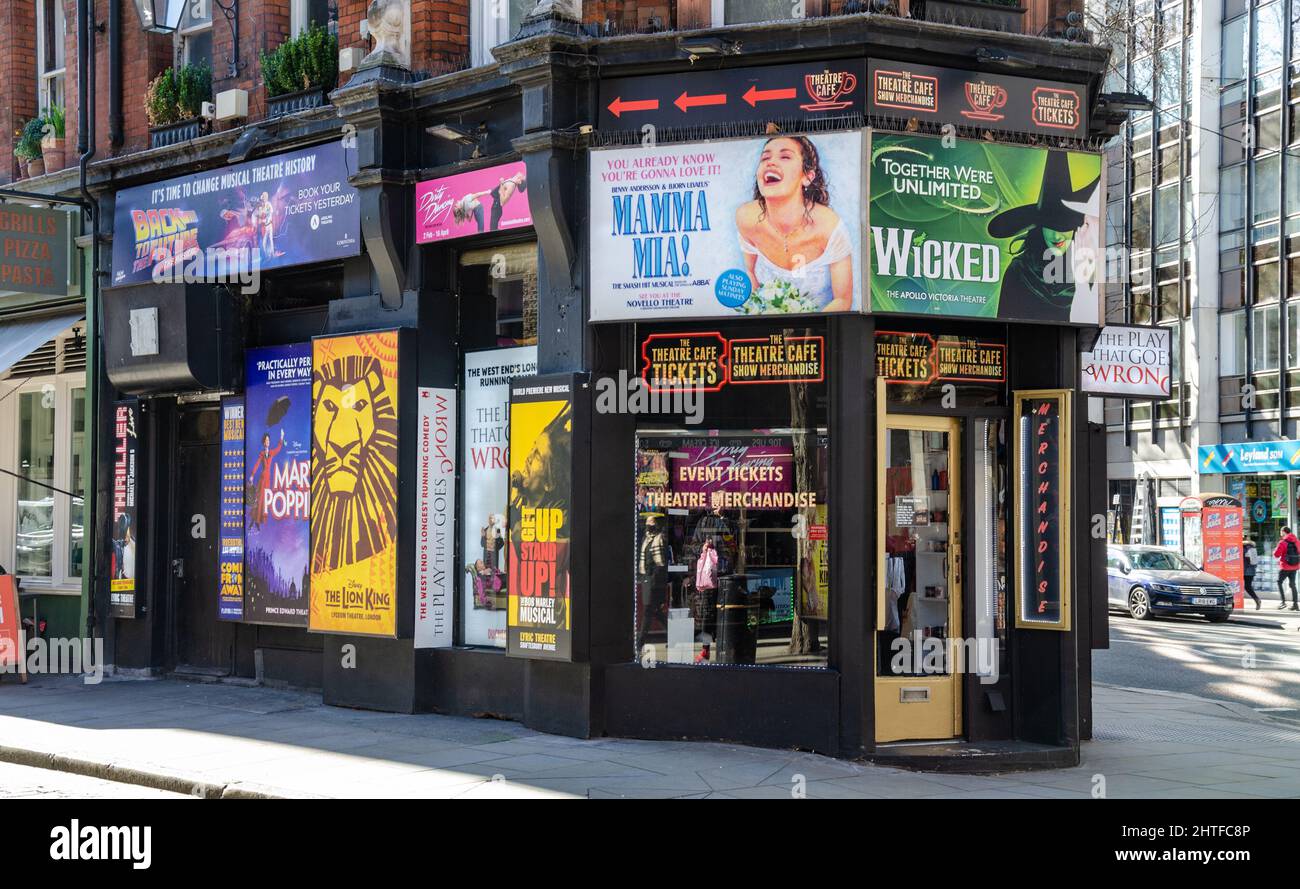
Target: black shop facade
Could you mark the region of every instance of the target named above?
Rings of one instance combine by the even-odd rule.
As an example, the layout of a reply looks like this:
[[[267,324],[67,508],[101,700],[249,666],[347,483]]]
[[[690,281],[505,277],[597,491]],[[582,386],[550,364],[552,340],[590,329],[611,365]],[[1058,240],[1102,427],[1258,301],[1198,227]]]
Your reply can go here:
[[[1099,288],[1082,269],[1080,245],[1095,244],[1101,170],[1081,117],[1083,85],[1036,84],[1077,96],[1073,132],[1051,140],[945,138],[935,121],[909,131],[874,101],[925,103],[924,82],[871,94],[878,64],[827,45],[793,67],[780,45],[720,70],[718,90],[817,88],[774,129],[763,112],[644,144],[618,97],[646,104],[656,90],[715,75],[683,69],[666,36],[636,38],[642,64],[665,74],[587,80],[547,69],[556,49],[582,39],[550,33],[498,47],[502,65],[412,83],[379,78],[335,94],[334,121],[295,122],[251,163],[336,144],[338,117],[358,125],[343,181],[355,194],[359,241],[340,254],[312,254],[335,239],[308,238],[298,261],[267,270],[254,297],[236,300],[231,285],[119,282],[105,297],[110,378],[136,417],[139,514],[126,523],[151,573],[135,581],[136,614],[116,616],[118,667],[258,679],[320,689],[329,705],[496,716],[569,735],[719,740],[933,764],[981,754],[1000,767],[1072,764],[1090,731],[1090,648],[1105,644],[1105,603],[1090,596],[1103,563],[1081,515],[1102,511],[1097,443],[1078,390],[1078,352],[1098,323]],[[308,557],[305,581],[272,558],[277,586],[305,593],[305,624],[285,626],[248,619],[251,540],[282,519],[294,522]],[[237,591],[226,536],[193,537],[191,490],[212,498],[202,514],[244,530]],[[305,402],[263,379],[311,367]],[[1030,78],[997,77],[1011,98],[1038,95]],[[248,206],[250,248],[263,249],[256,188]],[[157,309],[158,355],[132,351],[152,331],[149,309]],[[203,343],[229,343],[200,377]],[[305,518],[277,482],[308,491]],[[427,135],[444,122],[474,144]],[[200,173],[234,167],[214,149]],[[600,136],[576,134],[586,106]],[[377,459],[362,466],[349,456],[364,444]],[[208,314],[229,297],[232,323]],[[129,185],[160,183],[141,168]],[[957,69],[917,70],[937,82]]]

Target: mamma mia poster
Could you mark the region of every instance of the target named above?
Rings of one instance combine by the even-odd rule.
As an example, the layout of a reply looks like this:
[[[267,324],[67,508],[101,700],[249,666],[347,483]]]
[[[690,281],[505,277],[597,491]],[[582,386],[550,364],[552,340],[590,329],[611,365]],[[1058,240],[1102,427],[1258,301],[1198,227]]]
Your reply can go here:
[[[863,133],[804,134],[656,147],[621,148],[591,152],[590,190],[592,306],[591,321],[801,314],[862,310]]]
[[[244,621],[253,623],[306,627],[308,619],[310,521],[310,442],[312,355],[310,343],[247,350],[246,355],[245,439],[244,459],[245,511]]]
[[[874,134],[871,143],[869,234],[871,311],[1054,323],[1097,324],[1099,318],[1101,155],[1021,146],[923,136]]]

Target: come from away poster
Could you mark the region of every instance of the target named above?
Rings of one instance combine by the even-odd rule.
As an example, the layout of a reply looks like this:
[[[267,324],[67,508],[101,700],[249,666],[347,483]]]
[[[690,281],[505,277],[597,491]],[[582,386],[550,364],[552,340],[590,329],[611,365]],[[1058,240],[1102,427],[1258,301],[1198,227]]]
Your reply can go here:
[[[245,622],[306,627],[308,620],[310,521],[310,447],[312,352],[310,343],[247,350],[246,356],[245,535],[245,597],[244,618]]]

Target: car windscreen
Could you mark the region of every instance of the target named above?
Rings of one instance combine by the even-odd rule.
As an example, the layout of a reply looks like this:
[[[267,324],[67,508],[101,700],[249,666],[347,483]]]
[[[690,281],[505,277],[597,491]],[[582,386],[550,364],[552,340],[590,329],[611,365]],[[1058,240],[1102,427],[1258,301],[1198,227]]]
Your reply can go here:
[[[1179,555],[1171,552],[1153,551],[1135,551],[1128,553],[1128,557],[1134,568],[1146,570],[1167,570],[1171,571],[1180,570],[1196,570],[1195,566]]]

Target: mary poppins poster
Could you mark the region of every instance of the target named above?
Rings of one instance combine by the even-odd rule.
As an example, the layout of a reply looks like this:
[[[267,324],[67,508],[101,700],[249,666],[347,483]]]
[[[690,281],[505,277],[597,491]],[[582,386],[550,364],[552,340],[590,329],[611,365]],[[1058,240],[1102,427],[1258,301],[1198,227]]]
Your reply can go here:
[[[311,343],[247,350],[246,359],[245,526],[246,530],[245,593],[245,622],[307,627],[308,617],[308,559],[310,540],[310,438],[312,358]]]

